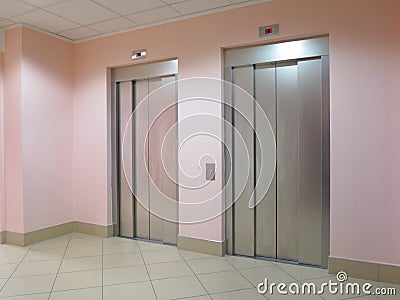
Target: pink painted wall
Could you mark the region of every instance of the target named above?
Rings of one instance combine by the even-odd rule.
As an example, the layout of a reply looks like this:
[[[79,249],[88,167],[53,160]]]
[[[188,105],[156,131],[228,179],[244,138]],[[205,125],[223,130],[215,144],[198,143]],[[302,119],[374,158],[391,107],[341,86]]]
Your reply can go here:
[[[72,124],[73,120],[72,85],[72,44],[23,27],[22,62],[22,85],[23,159],[24,223],[25,232],[31,231],[59,224],[67,223],[74,219],[72,196]]]
[[[4,75],[3,52],[0,52],[0,232],[5,229],[5,195],[4,174]]]
[[[5,32],[4,74],[4,134],[5,146],[4,150],[5,172],[5,182],[6,214],[6,230],[19,233],[24,232],[23,203],[23,182],[22,125],[22,28],[15,28]]]
[[[330,35],[331,47],[331,93],[332,139],[331,143],[332,157],[332,202],[331,255],[339,257],[400,265],[400,243],[397,232],[400,224],[400,190],[399,185],[400,171],[399,146],[400,85],[399,66],[400,42],[398,38],[400,31],[400,21],[399,16],[400,4],[397,0],[383,1],[374,0],[360,1],[341,1],[330,1],[331,21]]]
[[[4,108],[6,219],[5,230],[19,233],[28,232],[47,227],[68,222],[74,219],[72,193],[72,44],[48,36],[26,28],[17,28],[6,31],[5,37],[6,47],[4,57]]]

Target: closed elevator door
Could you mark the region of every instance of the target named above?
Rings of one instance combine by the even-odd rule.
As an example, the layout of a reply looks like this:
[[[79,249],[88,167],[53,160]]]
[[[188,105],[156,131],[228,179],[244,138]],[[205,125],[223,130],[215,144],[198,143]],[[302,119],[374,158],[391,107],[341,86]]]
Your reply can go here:
[[[174,222],[169,221],[162,217],[166,210],[177,208],[166,203],[170,200],[177,201],[178,195],[176,182],[172,181],[177,175],[177,113],[175,76],[166,76],[155,78],[118,83],[117,88],[117,95],[119,106],[119,128],[120,155],[124,160],[124,164],[132,164],[132,169],[120,167],[120,236],[148,239],[176,245],[178,225]],[[169,217],[177,215],[177,211],[165,213]],[[130,177],[134,194],[129,189],[128,181]],[[163,152],[168,154],[168,160],[163,159]],[[131,122],[129,119],[133,110],[135,110]]]
[[[233,207],[232,253],[245,256],[274,258],[321,266],[325,264],[327,257],[323,257],[323,171],[323,72],[327,72],[322,56],[308,59],[266,63],[232,68],[232,82],[245,90],[254,97],[268,118],[276,139],[276,168],[274,177],[268,191],[255,208],[249,208],[249,199],[257,196],[256,180],[259,179],[259,185],[267,185],[266,179],[257,177],[260,172],[260,162],[263,155],[251,125],[257,131],[257,120],[263,116],[253,107],[243,107],[245,95],[233,89],[232,101],[234,109],[232,116],[234,126],[244,140],[247,149],[246,153],[236,152],[235,140],[233,143],[233,162],[235,166],[233,170],[233,193],[237,200]],[[247,169],[242,164],[250,161],[249,176],[244,190],[235,191],[235,182],[248,175],[242,171]],[[244,108],[253,117],[245,121],[242,116]],[[248,155],[248,160],[241,158],[242,155]],[[255,195],[251,194],[255,188]]]

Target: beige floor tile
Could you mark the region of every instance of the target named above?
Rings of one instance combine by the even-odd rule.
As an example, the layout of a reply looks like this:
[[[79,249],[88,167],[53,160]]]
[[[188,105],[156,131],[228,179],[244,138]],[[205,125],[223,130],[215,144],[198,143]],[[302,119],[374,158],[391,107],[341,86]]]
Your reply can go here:
[[[97,245],[93,246],[89,245],[91,246],[75,247],[68,247],[67,249],[64,257],[67,258],[90,257],[91,256],[101,256],[103,251],[101,245]]]
[[[102,256],[95,256],[93,257],[69,258],[62,261],[59,273],[71,272],[74,272],[87,270],[91,270],[102,269]]]
[[[182,261],[183,257],[180,255],[179,251],[173,250],[166,250],[162,251],[158,251],[142,252],[143,258],[145,263],[148,264],[171,262]]]
[[[91,271],[84,271],[68,273],[64,273],[58,274],[56,280],[54,284],[53,291],[58,291],[75,289],[79,289],[95,287],[102,287],[102,270],[93,270]]]
[[[83,234],[79,233],[74,233],[70,235],[70,239],[73,240],[84,240],[82,239],[89,240],[99,240],[101,241],[105,239],[105,238],[99,236]]]
[[[48,300],[50,293],[44,293],[40,294],[28,295],[22,296],[8,297],[4,298],[0,298],[0,299],[9,300]]]
[[[89,237],[77,238],[71,237],[71,239],[68,245],[70,247],[74,247],[93,246],[101,246],[103,242],[103,238],[97,237]]]
[[[138,244],[137,244],[135,240],[135,243],[121,242],[123,243],[115,243],[107,244],[103,245],[103,254],[106,255],[112,254],[129,253],[135,253],[140,252]]]
[[[294,265],[286,264],[278,263],[280,264],[276,264],[277,266],[290,275],[298,280],[305,280],[326,277],[329,275],[328,270],[324,269],[320,269],[311,267],[307,267]]]
[[[7,281],[7,279],[0,279],[0,291],[6,283]]]
[[[3,264],[5,265],[0,265],[0,279],[5,279],[10,277],[16,268],[17,268],[18,264]]]
[[[250,268],[263,267],[270,266],[274,264],[273,262],[259,259],[250,258],[235,256],[225,256],[223,259],[230,263],[234,268],[239,269],[246,269]]]
[[[81,238],[90,237],[92,236],[85,234],[76,232],[72,232],[74,233],[71,233],[65,236],[67,236],[71,238]]]
[[[58,238],[41,242],[35,244],[31,246],[31,249],[43,249],[62,248],[66,248],[70,239],[69,237],[60,237],[62,238]]]
[[[103,245],[120,244],[126,243],[129,244],[134,244],[138,245],[138,241],[136,240],[130,239],[128,238],[112,237],[103,240]]]
[[[57,274],[61,263],[61,260],[57,260],[53,261],[47,261],[29,262],[21,263],[15,271],[12,277],[25,277],[29,276],[42,275]]]
[[[199,274],[214,273],[218,272],[231,271],[235,269],[227,262],[222,258],[215,257],[217,258],[212,258],[195,260],[191,260],[187,261],[188,264],[195,274]]]
[[[247,279],[256,287],[260,282],[264,282],[266,278],[271,282],[278,283],[285,282],[287,283],[296,281],[296,279],[292,277],[277,267],[272,265],[272,266],[256,268],[239,270],[240,273]]]
[[[194,276],[190,276],[188,277],[184,277],[168,279],[157,280],[153,281],[153,286],[157,296],[159,300],[173,299],[206,295],[208,295],[206,291],[202,286],[198,279]]]
[[[155,243],[148,242],[138,241],[138,244],[142,252],[155,251],[174,250],[178,249],[177,248],[173,246]]]
[[[23,247],[11,245],[5,244],[0,244],[0,254],[12,253],[16,253],[25,254],[30,250],[30,247]]]
[[[73,300],[71,299],[80,300],[101,300],[102,298],[102,289],[101,287],[97,287],[95,288],[81,289],[75,290],[52,292],[50,297],[49,300]]]
[[[144,264],[142,257],[140,253],[127,253],[123,254],[103,255],[103,267],[106,268],[125,267],[129,266],[142,265]]]
[[[103,287],[103,300],[157,300],[153,290],[152,286],[150,282],[141,282],[139,283],[135,283],[118,285],[108,286]]]
[[[26,254],[25,253],[15,252],[10,252],[8,253],[0,253],[0,265],[7,264],[18,263],[23,259]]]
[[[105,269],[103,271],[103,285],[114,285],[119,284],[139,282],[144,281],[148,281],[150,280],[145,266],[132,266],[128,267],[117,268]]]
[[[10,278],[3,288],[0,293],[0,297],[17,296],[33,294],[48,293],[50,292],[55,279],[56,275],[43,275],[39,276],[34,276],[28,277],[14,278]]]
[[[60,260],[64,257],[65,249],[61,248],[56,248],[54,249],[32,249],[28,252],[23,261],[26,262],[36,261],[55,260]]]
[[[191,260],[202,259],[211,258],[215,258],[216,256],[200,253],[189,251],[179,250],[181,254],[185,260]]]
[[[257,300],[257,299],[261,300],[265,300],[264,296],[260,295],[254,287],[253,289],[249,289],[224,293],[216,294],[212,294],[211,297],[214,300],[241,300],[246,299]]]
[[[181,261],[177,262],[173,262],[156,264],[151,264],[147,265],[147,269],[150,276],[151,280],[164,279],[168,278],[181,277],[190,276],[194,275],[192,271],[190,269],[185,261]]]
[[[264,296],[269,300],[286,300],[284,299],[291,300],[323,300],[323,298],[318,295],[294,295],[289,293],[286,295],[279,294],[276,289],[275,289],[273,294],[268,293]]]
[[[244,289],[248,289],[252,288],[252,285],[236,271],[228,271],[230,272],[225,272],[206,274],[198,275],[198,278],[209,293],[217,293],[226,292]]]
[[[194,297],[186,298],[182,298],[179,300],[212,300],[212,299],[209,295],[206,295],[202,296]]]

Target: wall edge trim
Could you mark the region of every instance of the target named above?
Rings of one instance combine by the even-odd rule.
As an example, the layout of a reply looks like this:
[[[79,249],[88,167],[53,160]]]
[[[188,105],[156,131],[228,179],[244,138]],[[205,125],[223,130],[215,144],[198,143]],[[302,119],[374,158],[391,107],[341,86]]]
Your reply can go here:
[[[113,225],[109,225],[107,226],[88,223],[81,222],[77,221],[72,221],[74,222],[70,222],[48,227],[30,232],[24,233],[18,233],[7,231],[0,232],[0,244],[9,244],[23,247],[54,238],[63,236],[67,234],[74,233],[79,233],[108,238],[113,236],[115,231]]]
[[[336,274],[342,271],[346,272],[349,277],[353,277],[367,280],[371,280],[377,282],[381,282],[395,284],[400,284],[400,266],[393,265],[387,264],[364,261],[350,259],[331,256],[329,258],[329,274]]]
[[[209,240],[178,235],[178,241],[177,246],[179,250],[183,250],[201,253],[223,257],[226,253],[226,240],[222,241],[217,241]]]

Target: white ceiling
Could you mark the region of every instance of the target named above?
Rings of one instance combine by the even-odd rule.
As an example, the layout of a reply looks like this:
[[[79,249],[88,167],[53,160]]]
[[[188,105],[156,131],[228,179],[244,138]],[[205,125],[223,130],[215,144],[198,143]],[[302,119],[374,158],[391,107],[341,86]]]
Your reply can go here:
[[[0,0],[0,28],[6,28],[20,23],[55,34],[73,41],[77,41],[126,30],[131,30],[201,14],[208,13],[271,0]]]

